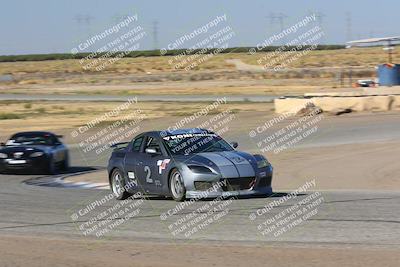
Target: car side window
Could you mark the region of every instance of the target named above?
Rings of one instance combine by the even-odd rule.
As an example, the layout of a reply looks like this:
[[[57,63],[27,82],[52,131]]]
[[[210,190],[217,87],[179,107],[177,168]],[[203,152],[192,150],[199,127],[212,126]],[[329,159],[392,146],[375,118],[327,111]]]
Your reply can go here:
[[[132,147],[132,151],[136,152],[140,152],[140,148],[143,140],[143,135],[142,137],[136,138],[133,142]]]
[[[156,152],[161,152],[160,146],[158,141],[157,139],[152,137],[148,137],[146,143],[145,149],[147,148],[151,148],[156,150]]]

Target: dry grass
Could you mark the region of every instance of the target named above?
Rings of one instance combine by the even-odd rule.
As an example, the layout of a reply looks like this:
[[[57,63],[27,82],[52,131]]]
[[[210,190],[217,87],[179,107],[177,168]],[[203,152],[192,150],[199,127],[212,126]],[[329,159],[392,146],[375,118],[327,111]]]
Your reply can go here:
[[[40,101],[30,102],[31,106],[27,108],[27,102],[9,101],[0,101],[0,107],[5,114],[15,114],[15,118],[0,120],[1,135],[7,135],[13,132],[24,130],[47,130],[70,129],[87,123],[99,117],[123,104],[122,102],[69,102],[47,101]],[[140,103],[130,105],[129,109],[125,110],[118,115],[107,120],[105,124],[122,119],[124,117],[140,109],[147,119],[189,116],[207,105],[209,103],[185,103],[163,102],[138,102]],[[273,104],[259,103],[229,103],[221,106],[220,111],[229,109],[236,113],[246,111],[260,111],[272,113],[273,109]]]
[[[215,55],[191,71],[177,70],[167,62],[173,57],[150,57],[124,58],[111,65],[101,72],[84,71],[78,60],[63,60],[28,62],[8,62],[0,63],[0,74],[12,74],[15,80],[11,82],[0,83],[0,93],[65,94],[106,94],[110,95],[191,94],[268,94],[272,95],[291,94],[301,94],[305,92],[315,92],[324,87],[330,89],[342,86],[337,78],[340,70],[323,70],[322,67],[335,67],[343,68],[346,72],[349,66],[362,67],[352,71],[354,80],[361,78],[374,78],[374,67],[378,64],[386,61],[387,54],[380,46],[371,48],[357,48],[337,50],[313,51],[290,64],[288,68],[315,68],[305,71],[297,69],[286,72],[241,71],[237,71],[235,65],[226,61],[230,59],[237,59],[246,64],[257,66],[257,60],[266,53],[260,53],[253,55],[242,53],[236,53]],[[395,49],[394,59],[400,57],[400,52]],[[346,80],[344,86],[349,87],[349,81]],[[343,74],[347,77],[347,72]]]
[[[338,50],[313,51],[292,64],[291,67],[329,67],[368,66],[373,66],[385,62],[387,58],[386,52],[380,47],[373,47],[371,48],[357,48]],[[78,60],[55,60],[53,61],[23,62],[8,62],[0,63],[0,74],[5,74],[9,73],[16,74],[41,73],[81,73],[88,72],[83,70]],[[139,57],[137,58],[125,58],[120,60],[106,68],[104,72],[130,73],[143,74],[150,72],[154,73],[175,71],[174,66],[167,62],[173,57]],[[253,55],[242,53],[218,54],[198,66],[193,70],[208,70],[235,69],[233,65],[226,62],[229,59],[239,59],[246,63],[257,65],[257,59],[267,53],[260,53]],[[398,58],[400,54],[399,50],[394,50],[394,58]]]
[[[374,67],[379,64],[386,63],[387,59],[387,52],[382,49],[382,47],[369,47],[367,48],[353,48],[349,49],[335,50],[313,51],[298,60],[293,62],[290,67],[300,68],[301,67],[346,67],[355,66]],[[260,56],[256,56],[245,55],[241,56],[240,55],[233,57],[239,59],[248,64],[257,64],[257,60]],[[399,50],[394,50],[394,58],[400,58],[400,54]]]

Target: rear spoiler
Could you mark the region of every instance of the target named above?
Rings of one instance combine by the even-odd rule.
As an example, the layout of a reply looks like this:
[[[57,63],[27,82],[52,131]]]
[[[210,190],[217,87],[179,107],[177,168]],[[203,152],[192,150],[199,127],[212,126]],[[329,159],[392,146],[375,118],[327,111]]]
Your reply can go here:
[[[110,146],[112,149],[117,150],[125,148],[129,145],[129,142],[119,142],[121,143],[116,143]]]

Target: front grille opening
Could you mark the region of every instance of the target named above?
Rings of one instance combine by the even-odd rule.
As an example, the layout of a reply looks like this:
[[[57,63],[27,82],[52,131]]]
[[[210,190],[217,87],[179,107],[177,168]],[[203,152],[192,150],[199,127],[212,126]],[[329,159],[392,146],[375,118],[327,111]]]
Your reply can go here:
[[[260,181],[258,185],[258,187],[267,187],[271,186],[272,178],[272,176],[270,175],[265,177],[264,177],[260,179]]]
[[[196,181],[194,182],[195,188],[198,191],[205,191],[211,188],[212,186],[212,182],[198,181]]]
[[[230,191],[247,190],[253,187],[255,183],[256,179],[255,177],[243,177],[239,178],[229,178],[225,179],[227,185],[222,187],[223,191]]]

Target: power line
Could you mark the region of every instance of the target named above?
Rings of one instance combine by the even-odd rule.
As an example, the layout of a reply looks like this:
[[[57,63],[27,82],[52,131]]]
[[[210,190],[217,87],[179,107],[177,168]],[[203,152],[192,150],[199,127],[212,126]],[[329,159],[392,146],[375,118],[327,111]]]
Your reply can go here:
[[[94,21],[94,17],[91,16],[87,14],[83,15],[84,14],[78,14],[74,16],[74,20],[76,21],[79,26],[85,25],[90,26],[90,25],[92,21],[93,19]]]

